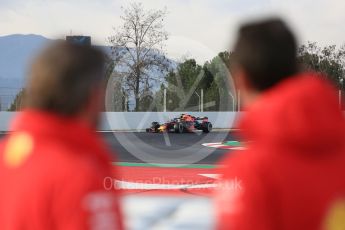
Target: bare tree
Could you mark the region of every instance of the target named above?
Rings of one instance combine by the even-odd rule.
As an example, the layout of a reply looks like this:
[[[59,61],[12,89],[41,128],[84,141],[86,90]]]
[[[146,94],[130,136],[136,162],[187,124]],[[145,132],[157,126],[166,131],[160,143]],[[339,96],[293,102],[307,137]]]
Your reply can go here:
[[[116,33],[108,39],[112,45],[112,54],[115,65],[115,70],[121,78],[125,89],[135,97],[135,111],[139,111],[139,106],[141,94],[145,93],[149,89],[151,89],[153,82],[157,82],[161,79],[159,75],[165,73],[169,67],[169,60],[165,58],[164,48],[164,42],[168,39],[168,35],[164,28],[163,22],[166,15],[166,10],[144,10],[142,3],[132,3],[125,9],[122,17],[123,22],[122,26],[114,29]]]

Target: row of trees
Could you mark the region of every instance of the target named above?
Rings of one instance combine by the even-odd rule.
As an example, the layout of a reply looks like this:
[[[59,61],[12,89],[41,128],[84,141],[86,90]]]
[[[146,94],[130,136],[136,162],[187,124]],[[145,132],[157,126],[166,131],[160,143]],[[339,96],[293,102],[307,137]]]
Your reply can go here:
[[[166,89],[166,107],[168,111],[197,111],[200,98],[199,94],[202,88],[204,95],[204,111],[230,111],[237,108],[236,100],[234,99],[236,95],[229,73],[230,73],[231,53],[226,51],[220,53],[210,61],[207,62],[202,65],[197,64],[194,59],[189,59],[179,64],[176,70],[168,73],[165,78],[166,83],[161,85],[161,89],[155,93],[155,96],[146,98],[146,104],[143,111],[149,109],[155,111],[163,111],[164,97],[164,89]],[[298,60],[302,69],[313,71],[320,73],[319,77],[326,78],[332,82],[341,90],[344,95],[345,61],[345,47],[337,48],[335,45],[323,47],[318,46],[317,43],[310,42],[299,47],[298,52]],[[148,107],[151,102],[156,106]]]
[[[226,66],[229,62],[230,53],[226,52],[221,53],[211,61],[201,65],[197,64],[194,59],[185,60],[183,63],[178,63],[176,68],[175,63],[166,58],[164,50],[164,43],[168,38],[168,34],[164,29],[164,20],[167,12],[166,9],[162,10],[144,10],[143,5],[139,3],[133,3],[123,10],[123,25],[115,29],[115,34],[108,39],[112,45],[112,56],[115,64],[114,73],[111,82],[115,89],[111,88],[107,89],[114,92],[107,96],[111,98],[107,102],[107,106],[110,110],[121,111],[125,110],[142,111],[159,111],[163,110],[164,98],[167,98],[166,110],[197,110],[202,96],[204,96],[205,110],[228,110],[229,104],[227,100],[229,98],[228,69]],[[233,99],[230,106],[233,107]],[[112,95],[117,94],[116,98]],[[118,92],[122,92],[119,96]]]
[[[298,52],[298,57],[299,61],[304,68],[315,71],[320,73],[320,77],[325,77],[327,78],[343,91],[344,89],[345,67],[345,45],[339,48],[335,45],[332,45],[323,47],[319,46],[316,42],[308,42],[308,43],[299,47]]]
[[[236,106],[235,91],[229,75],[231,59],[231,52],[222,52],[211,60],[201,65],[193,59],[189,59],[177,64],[177,68],[171,68],[171,63],[166,57],[164,50],[164,42],[168,39],[168,35],[164,28],[164,19],[166,15],[166,10],[144,10],[142,4],[132,3],[128,8],[124,9],[123,26],[116,29],[115,34],[109,39],[113,45],[113,57],[115,65],[115,76],[118,88],[113,91],[121,92],[120,99],[121,105],[112,108],[117,111],[163,111],[166,97],[166,110],[171,111],[197,111],[202,91],[203,91],[204,110],[220,111],[233,110]],[[342,89],[345,65],[345,47],[338,48],[334,45],[322,47],[310,42],[298,48],[298,55],[299,61],[304,68],[321,72],[320,77],[327,77]],[[160,89],[155,88],[160,82]]]
[[[169,111],[198,111],[200,108],[200,103],[203,98],[203,105],[204,111],[224,111],[231,110],[236,106],[235,97],[235,91],[229,75],[230,53],[226,51],[221,53],[220,53],[210,61],[206,62],[202,65],[200,65],[193,59],[189,59],[179,64],[176,70],[168,73],[165,78],[165,84],[161,84],[161,89],[156,93],[154,98],[157,99],[153,102],[156,106],[155,108],[159,111],[163,111],[164,99],[164,90],[166,90],[166,109]]]
[[[236,94],[234,88],[233,83],[229,77],[231,58],[231,53],[225,51],[220,53],[211,60],[206,62],[202,65],[198,64],[194,59],[188,59],[178,64],[177,68],[166,73],[160,80],[161,84],[159,89],[152,90],[149,86],[139,93],[137,99],[132,101],[140,106],[133,108],[134,111],[163,111],[164,99],[164,88],[166,91],[166,109],[169,111],[197,111],[199,108],[200,92],[203,90],[204,111],[230,111],[237,108],[236,99],[235,101]],[[326,77],[336,85],[344,94],[345,88],[344,83],[345,71],[345,47],[338,48],[333,45],[331,46],[321,47],[314,43],[309,42],[298,49],[298,59],[302,67],[308,70],[313,70],[319,72],[321,77]],[[116,102],[121,105],[114,108],[105,108],[114,111],[128,111],[130,107],[130,91],[124,89],[126,85],[120,84],[114,89],[120,91],[115,94],[113,90],[110,96],[120,99]],[[20,109],[24,93],[22,89],[15,98],[9,110],[14,111]],[[108,75],[109,81],[113,80],[117,81],[124,78],[112,73],[114,66],[113,60],[109,60]],[[114,101],[109,102],[114,104]]]
[[[166,57],[164,46],[165,42],[168,38],[168,34],[164,28],[164,21],[167,13],[166,9],[160,10],[144,10],[142,3],[131,3],[128,7],[123,9],[122,17],[123,25],[114,29],[114,35],[109,37],[112,52],[108,59],[108,67],[107,71],[108,81],[106,100],[106,110],[111,111],[163,111],[165,100],[167,111],[195,111],[199,109],[201,97],[203,97],[204,111],[227,111],[236,109],[236,95],[233,84],[229,76],[232,53],[227,51],[220,53],[211,60],[200,65],[193,59],[188,59],[180,63],[174,63]],[[300,47],[298,51],[299,62],[306,68],[322,73],[332,81],[344,91],[343,79],[345,75],[345,47],[338,48],[334,45],[323,47],[311,42]],[[23,95],[22,90],[17,96],[10,109],[19,109]]]

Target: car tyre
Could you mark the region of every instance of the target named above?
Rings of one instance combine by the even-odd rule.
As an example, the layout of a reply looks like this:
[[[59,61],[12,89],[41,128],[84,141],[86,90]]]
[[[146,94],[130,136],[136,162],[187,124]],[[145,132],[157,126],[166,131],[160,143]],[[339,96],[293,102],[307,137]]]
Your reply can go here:
[[[212,131],[212,124],[209,122],[205,122],[203,125],[203,131],[204,133],[208,133]]]
[[[178,133],[183,133],[184,131],[184,127],[182,123],[176,123],[174,126],[175,132]]]

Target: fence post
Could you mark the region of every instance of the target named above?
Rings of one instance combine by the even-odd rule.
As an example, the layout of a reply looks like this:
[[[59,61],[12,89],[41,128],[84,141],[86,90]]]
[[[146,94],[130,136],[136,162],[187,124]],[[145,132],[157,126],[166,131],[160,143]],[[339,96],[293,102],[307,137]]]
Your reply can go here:
[[[164,112],[168,111],[166,109],[166,95],[167,91],[166,93],[166,88],[164,88],[164,94],[163,98],[164,96],[163,100],[163,104],[164,110],[163,108]]]
[[[238,92],[238,111],[241,111],[241,100],[240,89]]]
[[[126,94],[125,97],[125,112],[128,112],[128,100]]]
[[[231,97],[232,99],[232,111],[235,112],[235,99],[233,95],[229,90],[228,93]]]
[[[200,95],[196,92],[198,91],[193,92],[197,95],[199,100],[198,101],[198,110],[200,113],[200,108],[201,100]]]
[[[204,99],[203,89],[201,89],[201,111],[202,113],[204,109],[203,106],[203,97]]]

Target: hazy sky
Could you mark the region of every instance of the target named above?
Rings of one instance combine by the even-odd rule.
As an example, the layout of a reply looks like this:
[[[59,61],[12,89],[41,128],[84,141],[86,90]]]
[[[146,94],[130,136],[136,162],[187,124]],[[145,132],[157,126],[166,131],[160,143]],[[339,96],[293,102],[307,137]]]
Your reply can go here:
[[[229,48],[235,38],[236,31],[240,23],[252,19],[278,15],[287,20],[298,36],[300,43],[307,41],[316,41],[323,45],[328,44],[334,44],[341,45],[345,43],[345,0],[340,0],[142,0],[146,9],[167,7],[168,13],[166,20],[166,29],[170,35],[166,49],[169,56],[178,59],[185,57],[195,57],[199,62],[209,59],[219,52]],[[131,1],[121,0],[0,0],[0,35],[19,33],[24,34],[30,33],[39,34],[51,38],[60,37],[70,33],[76,34],[91,35],[97,44],[106,44],[106,38],[113,33],[112,28],[121,24],[121,6],[126,6]]]

